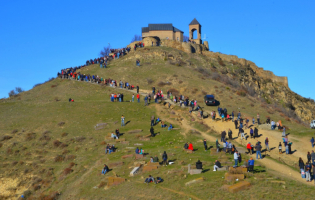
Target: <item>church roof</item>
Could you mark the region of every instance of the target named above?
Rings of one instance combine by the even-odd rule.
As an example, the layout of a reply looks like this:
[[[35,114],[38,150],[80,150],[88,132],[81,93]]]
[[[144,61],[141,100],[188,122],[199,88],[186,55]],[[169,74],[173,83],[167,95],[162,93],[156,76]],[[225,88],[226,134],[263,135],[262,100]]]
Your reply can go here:
[[[163,30],[167,30],[177,32],[182,32],[182,33],[184,32],[174,27],[172,27],[174,26],[170,23],[166,24],[149,24],[148,27],[142,27],[142,33],[148,32],[150,31],[154,31],[159,30],[157,31]]]
[[[200,25],[200,24],[196,19],[195,17],[189,25]]]

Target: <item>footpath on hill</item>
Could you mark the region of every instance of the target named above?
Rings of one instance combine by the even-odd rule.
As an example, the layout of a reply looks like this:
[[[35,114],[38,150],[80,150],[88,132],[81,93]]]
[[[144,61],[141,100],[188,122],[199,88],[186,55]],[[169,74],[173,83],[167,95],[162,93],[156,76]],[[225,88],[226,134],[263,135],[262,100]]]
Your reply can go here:
[[[249,141],[252,144],[256,144],[257,140],[261,142],[264,149],[264,141],[267,136],[269,140],[269,146],[271,150],[268,154],[272,159],[266,157],[262,159],[256,160],[267,168],[277,172],[286,177],[300,182],[305,184],[314,186],[313,182],[306,182],[305,179],[302,179],[300,173],[287,165],[280,163],[274,160],[279,160],[279,156],[285,163],[293,165],[293,163],[297,163],[299,157],[305,158],[308,151],[308,147],[311,146],[306,138],[297,138],[293,136],[289,135],[289,141],[293,141],[292,150],[294,153],[289,155],[283,154],[279,154],[278,147],[279,142],[282,142],[282,133],[277,131],[259,129],[259,135],[262,135],[257,139],[247,139],[242,141],[238,135],[238,130],[236,130],[233,122],[212,121],[212,119],[208,117],[202,121],[216,132],[218,133],[218,137],[213,136],[201,131],[200,132],[203,138],[207,139],[209,141],[215,142],[216,140],[221,138],[220,133],[225,130],[227,132],[229,128],[233,131],[232,138],[237,138],[231,141],[233,142],[231,143],[246,146]],[[187,131],[194,129],[184,118],[181,122],[181,127]],[[145,96],[151,92],[151,91],[140,89],[138,93],[142,96]],[[138,92],[135,90],[129,90],[118,87],[114,88],[136,94]],[[179,106],[169,99],[165,99],[165,102],[169,103],[174,106]],[[256,154],[249,155],[254,159],[256,159]],[[212,112],[207,108],[203,110],[209,113]],[[245,132],[249,133],[249,129],[246,129]],[[144,100],[140,102],[144,104]],[[285,149],[283,146],[283,152]],[[266,153],[262,153],[263,156]],[[158,106],[155,108],[159,109]]]

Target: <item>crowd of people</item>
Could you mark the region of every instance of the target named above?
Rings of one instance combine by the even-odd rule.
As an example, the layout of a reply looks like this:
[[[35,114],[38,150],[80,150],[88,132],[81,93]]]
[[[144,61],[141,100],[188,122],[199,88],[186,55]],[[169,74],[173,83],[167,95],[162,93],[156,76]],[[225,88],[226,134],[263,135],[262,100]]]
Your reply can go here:
[[[130,51],[130,47],[126,48],[116,49],[110,49],[111,56],[108,56],[87,60],[85,65],[64,69],[57,73],[58,77],[90,82],[94,83],[103,84],[113,87],[118,87],[133,90],[135,86],[126,81],[125,83],[121,80],[118,82],[110,78],[105,79],[97,75],[83,74],[76,71],[86,66],[93,64],[100,64],[100,67],[106,67],[109,60],[113,59],[117,59],[125,55]],[[251,128],[251,125],[261,124],[259,112],[256,117],[248,118],[242,118],[241,111],[236,114],[233,110],[230,115],[226,108],[218,107],[217,111],[211,111],[210,114],[211,119],[215,121],[219,119],[223,122],[232,121],[235,125],[241,140],[249,138],[260,138],[257,127]],[[249,171],[253,171],[254,165],[254,161],[252,158],[249,160],[245,160],[243,164],[241,155],[236,148],[231,142],[232,138],[232,132],[229,128],[228,133],[224,130],[221,134],[222,149],[217,139],[216,143],[216,150],[225,152],[234,155],[235,167],[239,166],[246,167]],[[287,155],[293,154],[292,147],[293,143],[288,139],[288,135],[286,135],[286,127],[282,125],[281,121],[276,122],[268,117],[266,120],[266,124],[270,124],[270,130],[278,130],[282,132],[282,141],[280,141],[278,146],[279,154],[282,154],[284,149]],[[189,111],[190,115],[194,111],[198,111],[201,118],[204,118],[203,111],[201,107],[197,104],[197,100],[191,100],[183,95],[173,95],[171,91],[167,91],[167,98],[179,106],[189,107]],[[313,180],[315,180],[315,154],[313,150],[312,153],[308,152],[306,165],[301,157],[299,160],[299,167],[301,171],[302,178],[306,178],[307,182],[311,181],[311,173],[313,176]],[[165,98],[162,89],[157,90],[153,86],[152,92],[144,96],[145,107],[150,104],[152,99],[156,103],[162,102]],[[257,141],[255,145],[248,142],[245,148],[248,150],[248,154],[256,153],[256,159],[262,159],[261,153],[263,148],[261,142]],[[124,102],[124,93],[112,93],[109,98],[113,102]],[[163,121],[158,118],[156,121],[151,119],[151,127],[161,122],[161,127],[164,128],[168,127],[168,130],[173,130],[173,124],[168,125]],[[105,154],[115,152],[115,145],[107,145],[105,152]],[[269,138],[265,138],[264,142],[266,151],[270,151],[269,144]],[[115,139],[119,139],[119,131],[117,128],[116,132],[110,135]],[[222,166],[218,160],[214,164],[214,171],[215,171]],[[140,101],[139,86],[136,86],[137,92],[136,96],[138,104]],[[185,149],[194,150],[191,143],[183,145]],[[162,158],[164,164],[167,165],[167,155],[165,151]],[[138,44],[135,44],[134,49],[144,47],[143,43],[139,42]],[[108,168],[105,164],[102,174],[108,173]],[[136,148],[136,154],[143,154],[143,150]],[[125,126],[124,117],[122,116],[121,126]],[[150,130],[151,136],[155,136],[153,128]],[[311,142],[313,148],[315,144],[315,141],[312,137]],[[204,140],[205,151],[207,149],[206,139]],[[249,135],[245,134],[245,129],[249,129]],[[131,102],[134,102],[135,95],[133,93]],[[139,65],[141,61],[137,60],[135,64]],[[159,160],[155,158],[152,158],[152,161]],[[73,100],[69,98],[69,102],[73,102]],[[151,179],[147,179],[152,181],[153,177]],[[171,105],[169,102],[169,108]]]

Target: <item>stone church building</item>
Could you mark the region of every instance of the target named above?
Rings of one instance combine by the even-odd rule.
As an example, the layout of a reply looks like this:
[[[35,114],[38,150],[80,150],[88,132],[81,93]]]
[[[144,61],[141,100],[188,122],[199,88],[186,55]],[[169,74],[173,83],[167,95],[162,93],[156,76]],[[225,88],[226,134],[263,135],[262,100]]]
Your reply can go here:
[[[148,27],[142,27],[142,38],[152,37],[158,40],[164,39],[171,40],[177,40],[175,41],[183,42],[184,37],[183,36],[184,32],[175,27],[170,23],[166,24],[149,24]],[[199,22],[195,19],[193,19],[191,23],[189,25],[189,40],[197,44],[202,44],[201,37],[201,26]],[[193,32],[197,30],[197,38],[193,40]]]

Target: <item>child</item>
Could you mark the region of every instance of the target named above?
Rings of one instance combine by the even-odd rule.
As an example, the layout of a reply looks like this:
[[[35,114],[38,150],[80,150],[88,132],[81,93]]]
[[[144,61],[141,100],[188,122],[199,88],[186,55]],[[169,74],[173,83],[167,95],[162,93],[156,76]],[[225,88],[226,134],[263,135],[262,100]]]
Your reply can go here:
[[[278,145],[279,150],[279,154],[282,154],[282,145],[280,141],[279,143],[279,147]]]

